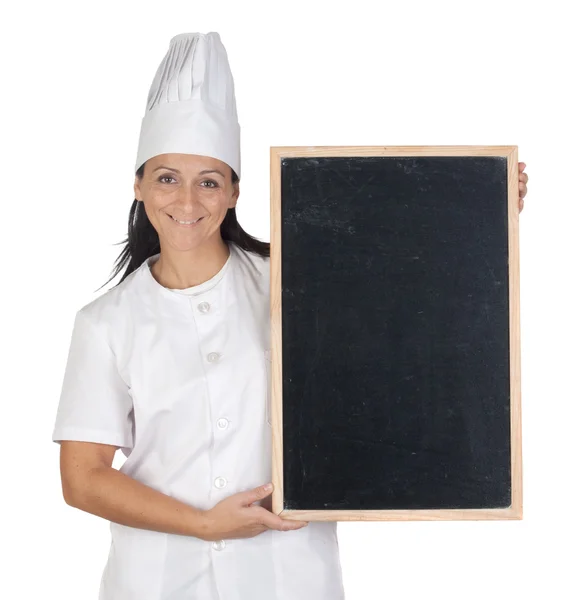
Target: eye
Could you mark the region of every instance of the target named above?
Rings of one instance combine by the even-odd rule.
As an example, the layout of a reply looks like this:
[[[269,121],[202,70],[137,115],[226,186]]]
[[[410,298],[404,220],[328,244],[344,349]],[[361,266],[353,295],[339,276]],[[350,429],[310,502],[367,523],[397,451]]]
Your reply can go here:
[[[157,180],[165,183],[161,180],[168,179],[175,179],[172,176],[168,175],[163,175]]]
[[[215,181],[208,179],[206,180],[205,180],[201,183],[211,183],[214,185],[211,187],[217,187],[217,183]],[[208,186],[203,186],[206,187],[210,187]]]

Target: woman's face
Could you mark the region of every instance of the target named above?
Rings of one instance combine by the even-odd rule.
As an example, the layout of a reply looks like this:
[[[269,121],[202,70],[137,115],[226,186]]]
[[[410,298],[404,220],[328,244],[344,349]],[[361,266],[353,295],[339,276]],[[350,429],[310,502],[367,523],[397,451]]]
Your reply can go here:
[[[134,185],[135,199],[143,201],[147,216],[159,235],[161,248],[166,246],[178,251],[187,251],[210,242],[220,242],[220,226],[229,208],[235,207],[239,193],[239,184],[231,184],[231,169],[227,164],[217,159],[199,155],[170,153],[156,156],[146,162],[142,182],[136,177]]]

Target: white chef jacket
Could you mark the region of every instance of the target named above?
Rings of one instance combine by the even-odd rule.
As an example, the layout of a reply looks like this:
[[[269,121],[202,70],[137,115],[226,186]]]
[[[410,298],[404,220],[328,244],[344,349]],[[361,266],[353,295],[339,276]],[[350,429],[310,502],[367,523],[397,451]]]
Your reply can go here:
[[[127,459],[119,470],[142,483],[200,509],[207,510],[226,497],[271,481],[269,289],[270,259],[245,251],[229,241],[230,258],[212,279],[186,290],[172,290],[157,283],[149,269],[160,254],[150,257],[124,281],[81,308],[76,315],[52,440],[94,441],[119,446]],[[111,547],[101,582],[98,600],[344,600],[336,522],[311,522],[307,527],[293,531],[268,530],[254,537],[210,542],[194,537],[135,528],[111,522]]]

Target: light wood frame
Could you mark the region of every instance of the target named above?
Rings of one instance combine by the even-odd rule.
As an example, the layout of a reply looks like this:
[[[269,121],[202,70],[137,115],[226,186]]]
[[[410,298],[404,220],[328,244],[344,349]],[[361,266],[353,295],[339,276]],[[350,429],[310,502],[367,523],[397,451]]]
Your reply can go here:
[[[272,359],[271,398],[272,420],[272,479],[274,486],[272,497],[272,511],[284,518],[295,520],[320,521],[446,520],[503,520],[523,518],[521,423],[519,255],[519,223],[518,146],[479,146],[332,146],[270,147],[270,217],[271,249],[270,316]],[[283,510],[283,503],[282,357],[281,254],[281,159],[289,157],[330,157],[335,156],[495,156],[507,158],[509,283],[510,373],[511,490],[512,500],[510,507],[495,509],[356,510]]]

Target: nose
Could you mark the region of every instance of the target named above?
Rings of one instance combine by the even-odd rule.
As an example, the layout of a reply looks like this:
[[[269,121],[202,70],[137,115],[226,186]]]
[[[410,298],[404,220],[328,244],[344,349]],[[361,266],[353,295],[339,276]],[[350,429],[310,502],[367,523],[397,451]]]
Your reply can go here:
[[[195,186],[185,186],[180,189],[179,194],[177,199],[177,203],[181,208],[185,215],[195,211],[199,204],[199,200],[197,191]]]

